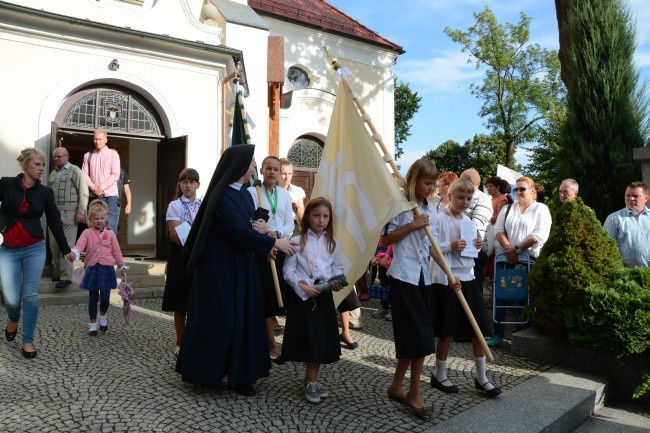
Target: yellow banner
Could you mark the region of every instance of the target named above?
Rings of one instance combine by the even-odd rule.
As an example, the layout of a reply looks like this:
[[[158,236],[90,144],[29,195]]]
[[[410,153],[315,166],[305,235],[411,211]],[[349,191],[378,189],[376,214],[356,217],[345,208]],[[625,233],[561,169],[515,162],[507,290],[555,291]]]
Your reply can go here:
[[[311,196],[313,198],[321,196],[328,198],[332,202],[334,213],[334,234],[341,247],[344,270],[350,284],[346,289],[334,294],[336,305],[348,295],[353,285],[365,272],[369,263],[375,252],[380,235],[386,223],[401,212],[412,208],[398,187],[363,121],[345,84],[341,83],[334,107],[327,137]]]

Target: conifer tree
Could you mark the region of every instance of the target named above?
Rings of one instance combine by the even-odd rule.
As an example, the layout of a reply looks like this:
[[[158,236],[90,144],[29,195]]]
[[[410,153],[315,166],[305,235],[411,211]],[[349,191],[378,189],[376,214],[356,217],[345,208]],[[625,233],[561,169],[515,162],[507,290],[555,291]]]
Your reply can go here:
[[[581,186],[581,196],[587,205],[594,209],[600,221],[604,221],[607,215],[622,207],[625,187],[629,182],[640,179],[640,166],[633,159],[632,148],[644,146],[647,139],[647,125],[645,121],[647,110],[647,102],[644,96],[644,87],[639,88],[639,74],[633,63],[633,55],[636,47],[633,21],[630,13],[621,0],[582,0],[570,1],[566,31],[571,42],[567,48],[571,80],[568,89],[568,110],[561,155],[561,172],[564,178],[576,178]]]

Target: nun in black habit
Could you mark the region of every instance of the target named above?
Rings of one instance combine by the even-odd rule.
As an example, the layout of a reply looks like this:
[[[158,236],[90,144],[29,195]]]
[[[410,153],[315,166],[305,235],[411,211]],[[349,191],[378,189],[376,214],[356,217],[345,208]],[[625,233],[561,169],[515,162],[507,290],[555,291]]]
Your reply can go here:
[[[264,309],[255,254],[268,255],[274,247],[290,255],[295,253],[289,241],[275,239],[266,235],[266,223],[260,219],[254,221],[254,202],[242,184],[251,179],[254,169],[254,145],[238,145],[228,148],[221,156],[183,250],[188,260],[188,271],[193,277],[186,327],[176,367],[185,382],[214,386],[218,386],[224,377],[228,375],[228,387],[244,395],[252,395],[256,392],[253,386],[259,378],[268,377],[271,364],[266,341]]]

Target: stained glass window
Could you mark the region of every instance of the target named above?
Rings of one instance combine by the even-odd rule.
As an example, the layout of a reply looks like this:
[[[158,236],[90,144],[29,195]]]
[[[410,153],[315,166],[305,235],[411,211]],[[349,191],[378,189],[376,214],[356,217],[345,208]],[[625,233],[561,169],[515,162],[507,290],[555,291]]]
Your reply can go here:
[[[319,142],[309,138],[299,138],[294,142],[289,151],[287,157],[295,167],[306,168],[318,168],[322,154],[322,147]]]
[[[66,115],[63,126],[97,128],[109,131],[120,131],[137,134],[161,135],[159,126],[151,110],[136,96],[114,90],[98,90],[84,96],[73,104]]]

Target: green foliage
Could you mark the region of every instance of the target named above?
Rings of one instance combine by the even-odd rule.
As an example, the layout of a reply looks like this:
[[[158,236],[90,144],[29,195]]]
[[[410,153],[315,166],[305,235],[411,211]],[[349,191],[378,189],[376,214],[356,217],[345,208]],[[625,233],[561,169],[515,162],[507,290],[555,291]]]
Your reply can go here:
[[[645,371],[644,371],[641,384],[638,386],[633,395],[633,398],[639,398],[647,393],[650,393],[650,362],[648,362],[645,367]]]
[[[619,270],[612,279],[598,282],[586,287],[584,291],[584,302],[567,312],[566,321],[570,340],[582,344],[601,350],[605,350],[619,357],[641,354],[650,348],[650,287],[647,283],[650,278],[650,268],[628,268]]]
[[[434,161],[439,172],[454,172],[458,174],[469,168],[474,168],[484,177],[496,174],[497,164],[504,160],[505,150],[503,143],[499,142],[495,137],[483,134],[476,134],[471,140],[467,140],[462,146],[452,140],[447,140],[434,150],[429,151],[422,157]]]
[[[536,182],[545,186],[546,194],[546,199],[544,203],[548,205],[553,212],[557,208],[562,204],[559,200],[559,187],[561,183],[565,178],[561,176],[559,168],[561,162],[560,157],[562,138],[562,127],[566,120],[567,111],[566,108],[566,100],[563,100],[562,105],[554,107],[550,112],[545,124],[535,126],[538,130],[539,144],[533,147],[529,155],[529,159],[530,163],[523,168],[523,173],[533,178]]]
[[[514,168],[514,156],[517,145],[538,140],[539,130],[532,127],[548,117],[549,110],[558,105],[564,97],[564,88],[560,80],[557,52],[541,48],[538,44],[529,44],[529,32],[530,18],[522,13],[520,23],[503,25],[498,23],[492,11],[487,6],[480,12],[473,13],[477,22],[466,31],[445,28],[445,32],[453,41],[462,45],[462,51],[470,54],[469,62],[473,62],[477,69],[485,68],[485,75],[482,82],[471,86],[472,94],[484,102],[479,115],[486,118],[486,126],[492,131],[492,135],[504,145],[505,153],[503,162],[507,167]]]
[[[412,92],[409,87],[409,83],[398,82],[395,76],[394,81],[395,90],[394,93],[395,103],[394,115],[395,131],[395,159],[397,159],[403,154],[403,150],[401,144],[411,135],[410,130],[411,126],[410,122],[414,115],[419,111],[421,99],[417,92]]]
[[[622,260],[615,242],[602,227],[592,210],[583,203],[581,198],[563,204],[555,214],[550,235],[529,275],[528,285],[531,296],[535,299],[536,310],[533,319],[536,324],[547,331],[563,336],[566,332],[565,315],[582,304],[585,288],[596,282],[608,280],[611,276],[623,269]]]
[[[560,159],[562,177],[573,177],[582,185],[590,186],[581,190],[581,196],[594,210],[602,222],[608,215],[621,207],[625,186],[631,181],[641,179],[639,164],[633,161],[632,148],[644,146],[647,140],[647,124],[645,120],[649,109],[644,87],[639,88],[639,74],[634,65],[633,56],[636,49],[634,23],[630,13],[621,0],[583,0],[569,2],[568,23],[567,30],[571,43],[568,47],[569,68],[572,78],[568,92],[568,115],[563,134],[564,140]],[[600,173],[608,175],[594,177]]]

